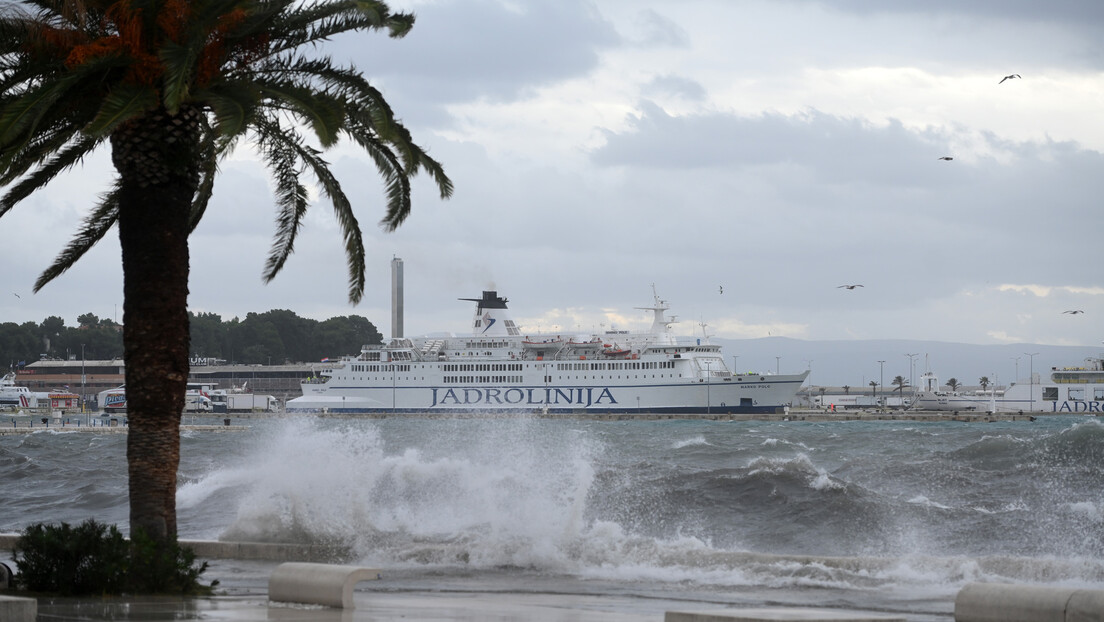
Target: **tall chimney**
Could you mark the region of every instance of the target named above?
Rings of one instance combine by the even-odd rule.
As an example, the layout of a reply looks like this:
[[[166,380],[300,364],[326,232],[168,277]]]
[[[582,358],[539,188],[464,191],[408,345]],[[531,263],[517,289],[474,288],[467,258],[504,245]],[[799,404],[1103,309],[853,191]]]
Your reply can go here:
[[[403,320],[404,311],[403,274],[403,262],[401,258],[394,257],[391,263],[392,267],[392,311],[391,326],[392,338],[402,338],[404,333]]]

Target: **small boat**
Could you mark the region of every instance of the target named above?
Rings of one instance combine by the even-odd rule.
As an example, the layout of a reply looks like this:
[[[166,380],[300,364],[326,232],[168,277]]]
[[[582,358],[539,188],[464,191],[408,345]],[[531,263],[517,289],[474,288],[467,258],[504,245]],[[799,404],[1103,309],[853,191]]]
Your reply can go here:
[[[602,343],[601,339],[595,337],[589,340],[572,338],[573,339],[568,340],[567,345],[568,345],[576,350],[585,351],[595,351],[602,347]]]
[[[44,397],[47,395],[33,392],[27,387],[20,386],[15,383],[16,376],[14,372],[9,372],[0,379],[0,408],[34,408],[38,406],[39,397]]]
[[[527,337],[522,340],[522,344],[525,349],[537,351],[547,351],[560,349],[564,344],[564,340],[558,337],[546,338],[533,338]]]

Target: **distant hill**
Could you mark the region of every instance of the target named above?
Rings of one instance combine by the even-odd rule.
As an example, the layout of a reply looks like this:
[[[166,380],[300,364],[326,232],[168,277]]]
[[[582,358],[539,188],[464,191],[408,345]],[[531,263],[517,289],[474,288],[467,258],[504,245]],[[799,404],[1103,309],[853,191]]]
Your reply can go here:
[[[894,376],[910,377],[910,363],[906,353],[914,354],[912,384],[918,384],[920,375],[930,369],[943,382],[952,377],[969,386],[977,385],[982,375],[1004,386],[1012,382],[1017,374],[1022,382],[1028,383],[1032,362],[1027,353],[1036,353],[1032,367],[1037,375],[1054,367],[1079,366],[1088,357],[1104,357],[1104,346],[1057,346],[1032,344],[980,345],[931,341],[901,340],[863,340],[809,341],[780,337],[768,337],[757,339],[712,339],[713,343],[721,345],[727,365],[741,371],[796,373],[808,368],[813,370],[806,385],[860,387],[875,379],[889,387]],[[879,360],[884,360],[884,380],[880,377]]]

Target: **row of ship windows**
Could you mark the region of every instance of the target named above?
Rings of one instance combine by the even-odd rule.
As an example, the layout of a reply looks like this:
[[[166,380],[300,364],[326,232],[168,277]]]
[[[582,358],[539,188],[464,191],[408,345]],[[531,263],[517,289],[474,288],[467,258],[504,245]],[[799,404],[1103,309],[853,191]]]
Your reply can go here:
[[[1059,384],[1093,384],[1101,382],[1103,379],[1099,377],[1093,378],[1087,377],[1082,374],[1068,374],[1056,373],[1052,375],[1054,381]]]
[[[522,376],[445,376],[442,381],[447,384],[464,384],[487,383],[522,383],[524,380]]]
[[[499,383],[525,383],[524,376],[443,376],[443,383],[450,384]],[[623,375],[619,374],[583,376],[561,375],[556,377],[556,381],[571,380],[612,380],[648,378],[671,378],[682,377],[682,374],[675,374],[645,374]],[[405,377],[401,378],[381,377],[376,379],[382,383],[389,383],[395,380],[425,380],[425,377]],[[547,384],[552,382],[552,376],[546,376],[544,380]],[[334,376],[339,380],[348,380],[349,378],[341,376]],[[407,365],[408,369],[398,371],[410,371]]]
[[[1067,388],[1067,400],[1072,401],[1086,401],[1086,389],[1080,387],[1076,388]],[[1058,401],[1059,387],[1044,387],[1042,399],[1045,401]],[[1094,388],[1092,401],[1104,401],[1104,388]]]
[[[411,370],[411,365],[407,364],[370,365],[356,364],[350,366],[350,371],[355,372],[369,372],[392,371],[398,372]]]
[[[501,364],[446,364],[441,367],[442,371],[447,372],[480,371],[522,371],[522,364],[518,363],[513,363],[509,364],[503,363]]]
[[[556,369],[562,371],[574,370],[575,371],[616,370],[675,369],[675,361],[644,362],[636,361],[626,362],[558,363]]]
[[[559,371],[603,371],[665,369],[675,369],[675,361],[644,362],[636,361],[627,362],[594,362],[558,363],[555,368]],[[501,364],[449,364],[441,366],[441,370],[445,372],[517,371],[522,371],[523,367],[521,363],[503,363]],[[356,372],[410,371],[412,365],[406,364],[352,364],[349,371]]]

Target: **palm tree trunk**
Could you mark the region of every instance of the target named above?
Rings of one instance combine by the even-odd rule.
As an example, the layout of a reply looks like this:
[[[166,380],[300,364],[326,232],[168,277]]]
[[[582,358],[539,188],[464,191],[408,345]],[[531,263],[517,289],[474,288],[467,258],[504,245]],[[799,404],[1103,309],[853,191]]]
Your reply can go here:
[[[189,265],[188,234],[190,205],[196,189],[196,112],[184,111],[174,117],[160,109],[112,134],[112,158],[121,178],[118,219],[124,281],[124,352],[129,430],[127,446],[131,534],[140,529],[158,541],[177,537],[175,494],[180,453],[179,428],[189,370],[189,329],[187,307]]]

